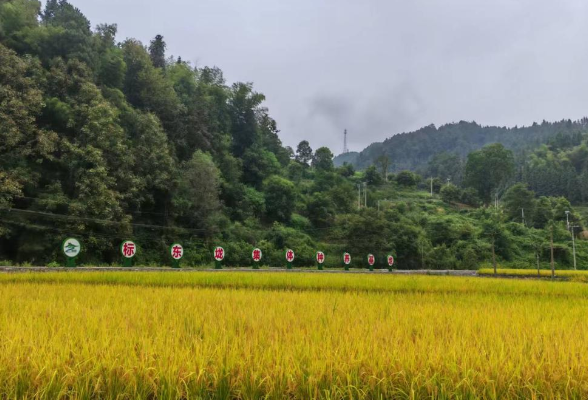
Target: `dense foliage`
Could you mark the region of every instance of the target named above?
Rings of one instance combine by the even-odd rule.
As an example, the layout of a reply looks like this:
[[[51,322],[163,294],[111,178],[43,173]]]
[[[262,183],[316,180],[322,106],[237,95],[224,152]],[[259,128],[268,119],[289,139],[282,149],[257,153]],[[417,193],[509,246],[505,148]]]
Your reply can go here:
[[[342,252],[351,252],[354,265],[366,267],[366,254],[375,253],[378,267],[385,267],[385,255],[394,253],[399,268],[474,268],[495,254],[500,262],[533,266],[537,255],[548,263],[552,231],[555,244],[554,261],[563,268],[571,265],[570,236],[561,225],[564,209],[573,211],[565,198],[509,195],[503,208],[477,207],[490,204],[518,179],[539,195],[584,199],[588,194],[588,183],[581,132],[586,122],[545,124],[519,129],[485,128],[463,122],[394,137],[384,144],[395,151],[377,155],[362,173],[349,164],[334,167],[332,152],[325,146],[314,151],[308,141],[302,141],[295,150],[282,146],[277,125],[250,82],[227,84],[219,67],[194,67],[180,59],[166,58],[166,42],[159,34],[146,46],[133,39],[116,42],[117,25],[102,24],[93,29],[83,13],[64,0],[50,0],[43,11],[36,0],[0,0],[0,258],[22,263],[64,262],[59,245],[69,235],[80,239],[85,247],[79,261],[86,264],[119,263],[119,242],[131,238],[139,244],[138,264],[169,264],[168,246],[180,242],[186,248],[185,266],[211,263],[213,246],[222,245],[227,251],[226,265],[250,266],[253,246],[263,249],[263,264],[283,267],[285,249],[295,249],[297,266],[312,266],[317,249],[327,253],[327,266],[341,266]],[[530,144],[554,136],[557,140],[538,149],[523,164],[510,150],[524,137]],[[430,160],[431,180],[409,170],[393,175],[388,172],[418,166],[407,159]],[[588,249],[579,243],[579,260],[588,261]],[[523,225],[517,210],[526,206],[527,220]],[[506,143],[480,149],[483,144],[494,141]],[[575,224],[581,224],[580,217],[572,212]],[[540,177],[546,174],[554,175],[547,181]]]
[[[457,123],[452,123],[437,127],[430,125],[413,132],[397,134],[380,143],[373,143],[361,152],[352,152],[338,156],[335,160],[335,165],[341,165],[345,162],[351,163],[361,170],[371,165],[383,155],[391,159],[390,171],[400,171],[406,169],[420,171],[426,171],[427,163],[440,154],[445,153],[463,159],[471,152],[493,143],[501,143],[516,154],[522,154],[558,137],[563,138],[567,141],[577,139],[578,135],[587,131],[588,119],[584,118],[578,121],[565,120],[553,123],[545,121],[539,124],[535,123],[528,127],[516,127],[512,128],[492,126],[482,126],[474,122],[461,121]]]

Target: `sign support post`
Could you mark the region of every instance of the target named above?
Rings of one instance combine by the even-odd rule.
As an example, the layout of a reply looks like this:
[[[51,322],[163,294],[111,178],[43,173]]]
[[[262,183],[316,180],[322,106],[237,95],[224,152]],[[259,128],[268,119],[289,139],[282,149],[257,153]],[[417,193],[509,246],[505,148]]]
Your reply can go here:
[[[344,253],[343,256],[343,266],[345,271],[349,271],[349,265],[351,262],[351,255],[348,253]]]
[[[374,271],[375,257],[373,254],[369,254],[368,257],[369,271],[372,272]]]
[[[287,269],[290,270],[292,269],[292,264],[295,258],[295,254],[293,250],[289,249],[286,252]]]
[[[180,268],[180,261],[183,257],[184,251],[183,246],[177,243],[175,243],[170,246],[170,254],[172,258],[172,268]]]
[[[323,270],[323,264],[325,261],[325,255],[322,251],[318,251],[316,254],[316,261],[318,270]]]
[[[66,257],[66,267],[71,268],[76,268],[76,258],[82,250],[81,243],[77,239],[73,238],[67,238],[62,244],[62,249]]]
[[[222,261],[224,260],[225,256],[225,252],[223,248],[221,247],[216,247],[214,251],[215,267],[216,271],[222,269]]]
[[[388,265],[389,267],[389,271],[392,272],[394,264],[395,261],[393,256],[392,255],[388,255],[387,258]]]
[[[137,247],[135,243],[133,241],[127,240],[127,241],[122,242],[120,247],[122,256],[123,256],[123,266],[126,267],[131,267],[133,266],[133,262],[134,256],[135,256],[137,251]]]
[[[259,262],[261,261],[262,257],[262,252],[259,248],[255,248],[252,252],[253,268],[254,269],[259,269]]]

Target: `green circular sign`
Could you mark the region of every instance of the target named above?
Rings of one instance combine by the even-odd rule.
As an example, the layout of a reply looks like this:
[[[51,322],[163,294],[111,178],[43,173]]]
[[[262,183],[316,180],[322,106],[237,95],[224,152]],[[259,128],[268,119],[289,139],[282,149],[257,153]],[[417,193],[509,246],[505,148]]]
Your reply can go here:
[[[63,241],[62,245],[62,249],[66,257],[73,258],[77,256],[78,256],[81,251],[81,244],[77,239],[73,238],[68,238]]]

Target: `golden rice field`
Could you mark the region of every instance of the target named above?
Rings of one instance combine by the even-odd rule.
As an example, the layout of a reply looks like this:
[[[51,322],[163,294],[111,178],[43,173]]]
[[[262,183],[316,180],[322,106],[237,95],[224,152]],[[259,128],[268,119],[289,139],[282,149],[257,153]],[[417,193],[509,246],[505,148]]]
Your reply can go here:
[[[552,276],[552,271],[549,269],[540,269],[539,271],[536,269],[511,269],[499,268],[497,271],[497,275],[501,276],[522,277],[536,277],[547,278]],[[553,271],[556,278],[570,280],[588,282],[588,270],[557,270]],[[478,275],[494,275],[494,270],[491,268],[483,268],[478,270]]]
[[[25,273],[0,275],[0,399],[39,398],[184,399],[396,399],[447,398],[474,399],[588,398],[588,285],[583,283],[446,277],[341,274],[225,272],[169,273],[147,272],[72,272],[68,273]]]

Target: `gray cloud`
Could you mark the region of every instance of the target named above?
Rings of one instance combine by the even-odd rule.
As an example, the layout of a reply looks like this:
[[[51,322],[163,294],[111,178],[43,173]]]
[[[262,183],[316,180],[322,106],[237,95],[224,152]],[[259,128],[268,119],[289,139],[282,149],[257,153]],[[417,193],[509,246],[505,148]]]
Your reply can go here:
[[[588,26],[585,22],[588,3],[582,0],[303,0],[201,0],[197,1],[181,0],[70,0],[95,23],[116,22],[119,26],[119,40],[132,36],[146,43],[157,33],[164,35],[168,44],[168,54],[178,55],[199,65],[219,65],[230,81],[253,81],[257,90],[266,94],[268,107],[278,122],[284,143],[295,146],[301,139],[308,139],[314,148],[327,144],[336,154],[342,150],[342,129],[349,128],[351,148],[357,150],[399,132],[413,130],[430,123],[441,124],[462,119],[497,125],[526,125],[545,119],[578,118],[588,114],[588,75],[585,71],[588,60]]]

